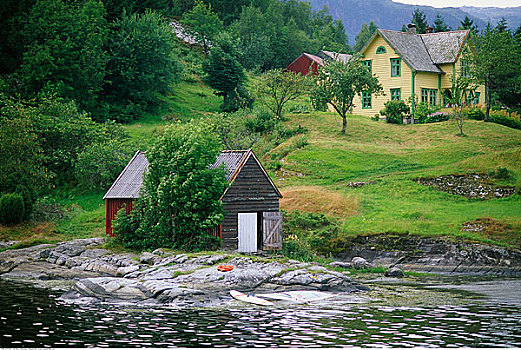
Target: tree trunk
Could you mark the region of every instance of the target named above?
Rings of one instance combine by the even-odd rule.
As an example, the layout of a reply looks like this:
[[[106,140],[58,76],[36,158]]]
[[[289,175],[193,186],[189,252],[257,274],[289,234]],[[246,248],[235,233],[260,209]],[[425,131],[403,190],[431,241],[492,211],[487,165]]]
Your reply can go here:
[[[484,121],[487,122],[488,122],[491,106],[491,92],[488,86],[486,86],[485,89],[486,89],[485,93],[486,97],[486,112]]]
[[[344,134],[345,134],[347,122],[346,114],[342,115],[342,131],[340,131]]]

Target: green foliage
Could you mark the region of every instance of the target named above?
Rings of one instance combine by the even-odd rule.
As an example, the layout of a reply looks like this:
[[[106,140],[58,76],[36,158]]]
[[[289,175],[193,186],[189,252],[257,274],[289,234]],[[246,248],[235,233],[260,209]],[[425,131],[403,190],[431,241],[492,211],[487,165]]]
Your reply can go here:
[[[0,198],[0,223],[4,225],[8,225],[17,224],[21,222],[24,218],[25,214],[25,208],[24,201],[23,197],[19,194],[13,193],[5,193]]]
[[[60,0],[38,0],[32,8],[23,33],[26,44],[20,75],[27,94],[32,97],[41,90],[45,88],[51,88],[58,92],[61,96],[74,99],[82,108],[91,112],[99,110],[100,99],[105,77],[105,69],[108,57],[105,50],[108,34],[108,24],[104,18],[105,12],[103,5],[100,1],[92,0],[71,3]]]
[[[353,51],[356,52],[360,52],[363,48],[368,42],[378,28],[376,24],[372,21],[371,21],[368,26],[366,23],[363,24],[359,33],[356,37],[356,42],[354,46],[353,47]]]
[[[502,167],[498,167],[497,170],[489,172],[489,176],[493,177],[496,179],[508,179],[512,178],[512,175],[510,171],[506,168]]]
[[[284,214],[283,254],[287,257],[302,260],[309,260],[313,257],[315,253],[330,253],[334,248],[335,240],[340,232],[338,222],[334,219],[322,214],[295,211]]]
[[[477,25],[474,24],[474,21],[467,16],[465,16],[464,20],[461,21],[458,29],[463,30],[468,30],[470,29],[473,33],[477,33],[478,29]]]
[[[448,98],[449,102],[452,107],[452,118],[456,121],[461,135],[463,135],[463,127],[466,116],[464,112],[464,108],[468,103],[469,98],[473,93],[476,90],[477,86],[474,82],[475,80],[462,74],[459,74],[451,78],[451,94]]]
[[[442,16],[438,13],[437,12],[435,19],[433,27],[433,31],[436,33],[442,32],[446,32],[452,30],[452,28],[446,24]]]
[[[223,217],[223,211],[219,199],[227,185],[223,168],[212,169],[208,167],[214,163],[220,149],[220,145],[216,138],[209,132],[209,128],[201,123],[192,122],[187,124],[178,123],[167,127],[148,152],[149,170],[144,179],[144,195],[140,197],[132,214],[119,219],[114,231],[126,247],[138,249],[150,249],[162,247],[197,250],[215,247],[219,240],[210,235],[207,230],[221,224]]]
[[[426,116],[424,120],[424,123],[435,123],[439,122],[448,121],[449,120],[451,116],[448,114],[443,112],[437,111],[438,112],[431,113]]]
[[[438,111],[440,107],[434,106],[430,107],[427,103],[423,102],[421,102],[416,105],[414,112],[414,116],[417,120],[417,122],[421,124],[426,123],[427,116]]]
[[[471,108],[464,110],[464,114],[465,113],[467,118],[469,119],[476,120],[484,120],[485,118],[485,114],[481,108],[474,107],[476,108]]]
[[[521,120],[515,118],[496,111],[490,111],[489,121],[506,126],[512,128],[516,129],[521,130]]]
[[[105,100],[108,104],[104,116],[96,118],[101,120],[112,119],[122,122],[127,122],[133,119],[137,119],[143,112],[160,104],[162,99],[172,91],[172,85],[179,81],[182,69],[177,60],[173,55],[175,47],[172,30],[162,16],[153,12],[148,11],[140,15],[123,13],[122,17],[112,24],[112,35],[109,41],[108,48],[110,59],[107,66],[107,77],[108,83],[105,87]]]
[[[272,113],[264,109],[260,109],[256,111],[253,117],[246,119],[246,127],[254,132],[261,133],[267,133],[273,131],[274,127],[278,122],[276,118],[274,117]]]
[[[419,34],[424,34],[425,32],[426,27],[428,26],[425,13],[418,8],[416,8],[413,13],[412,16],[411,23],[415,24],[416,26],[416,32]]]
[[[224,97],[224,101],[221,109],[226,112],[234,111],[240,108],[240,103],[236,101],[241,97],[240,86],[246,79],[243,68],[235,56],[230,46],[223,46],[225,47],[217,46],[213,47],[210,51],[209,59],[203,65],[203,70],[205,74],[205,82],[216,91],[215,94]],[[228,49],[227,53],[224,49]]]
[[[323,108],[328,105],[331,105],[342,119],[342,133],[345,133],[347,122],[346,115],[350,110],[353,105],[353,100],[356,95],[360,95],[364,92],[371,94],[376,93],[380,93],[383,89],[379,82],[377,77],[372,75],[368,69],[362,65],[360,57],[355,57],[346,64],[342,62],[334,61],[329,63],[322,68],[317,76],[311,92],[311,98],[315,108]]]
[[[195,0],[195,4],[191,10],[184,14],[181,20],[181,23],[186,26],[199,42],[202,42],[205,53],[208,53],[208,45],[216,36],[222,28],[222,23],[218,16],[212,10],[211,4],[208,6],[199,0]]]
[[[222,113],[207,118],[207,123],[209,124],[213,134],[217,136],[226,149],[249,149],[254,145],[258,138],[257,131],[252,128],[250,121],[255,120],[255,117],[252,118],[247,116],[245,110],[240,110],[234,113]]]
[[[255,90],[256,90],[257,99],[272,112],[276,118],[282,118],[284,107],[287,102],[294,100],[301,96],[308,90],[308,86],[306,76],[293,72],[285,72],[280,69],[273,69],[275,70],[270,70],[261,75],[256,82]]]
[[[86,188],[102,190],[103,189],[108,189],[123,169],[135,150],[131,145],[118,139],[110,139],[103,142],[97,142],[90,145],[86,146],[84,150],[78,154],[74,166],[75,177],[80,185]]]
[[[381,115],[386,117],[386,122],[396,124],[403,124],[403,116],[410,114],[410,108],[404,101],[400,100],[389,100],[384,105],[384,109],[380,111]]]

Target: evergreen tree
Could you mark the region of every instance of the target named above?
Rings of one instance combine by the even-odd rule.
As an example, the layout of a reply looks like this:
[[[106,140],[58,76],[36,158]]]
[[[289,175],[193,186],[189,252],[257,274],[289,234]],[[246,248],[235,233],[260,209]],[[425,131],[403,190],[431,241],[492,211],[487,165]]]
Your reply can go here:
[[[508,27],[506,19],[503,16],[498,22],[495,28],[497,32],[498,31],[500,33],[508,31]]]
[[[209,43],[220,31],[222,27],[222,23],[218,16],[212,10],[211,5],[205,5],[201,0],[197,0],[194,7],[190,11],[185,14],[181,20],[182,24],[188,27],[189,31],[193,33],[199,42],[202,42],[205,54],[208,54],[209,50],[208,51]]]
[[[416,32],[419,34],[424,34],[427,26],[428,26],[425,13],[418,8],[416,8],[413,13],[411,23],[415,24],[416,26]]]
[[[467,16],[465,16],[464,20],[460,22],[461,24],[459,27],[460,30],[468,30],[470,29],[473,33],[477,33],[478,29],[477,25],[474,24],[474,21]]]
[[[378,28],[376,24],[372,21],[368,24],[364,23],[359,33],[356,37],[356,42],[354,46],[353,47],[353,51],[356,52],[360,52],[363,48],[368,42]]]
[[[447,25],[444,21],[443,17],[438,13],[437,12],[435,19],[433,27],[434,32],[436,33],[440,32],[444,32],[452,30],[450,26]]]
[[[408,27],[404,24],[402,24],[401,31],[402,32],[403,32],[407,33],[408,31]]]

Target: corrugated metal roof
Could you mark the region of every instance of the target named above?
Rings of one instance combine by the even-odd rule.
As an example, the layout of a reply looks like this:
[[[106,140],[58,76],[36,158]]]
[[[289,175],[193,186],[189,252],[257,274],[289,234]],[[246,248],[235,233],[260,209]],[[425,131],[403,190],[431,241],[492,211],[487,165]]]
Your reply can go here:
[[[224,163],[226,173],[226,177],[227,181],[230,181],[236,172],[244,162],[248,152],[248,150],[226,150],[221,152],[217,157],[215,164],[210,165],[210,169],[215,169],[219,167]]]
[[[148,160],[143,152],[138,151],[133,157],[102,199],[117,198],[138,198],[143,184],[143,173],[148,170]],[[280,193],[260,163],[251,150],[223,150],[217,157],[216,161],[209,168],[214,169],[224,164],[227,182],[232,182],[250,156],[253,156],[261,168],[268,180],[280,197],[282,197]]]
[[[148,161],[144,153],[145,152],[137,151],[133,157],[104,196],[103,199],[112,198],[139,198],[139,193],[143,183],[143,173],[148,170]]]
[[[455,62],[463,44],[470,31],[468,30],[461,31],[457,31],[423,34],[420,35],[432,60],[436,64],[443,64]]]
[[[409,33],[387,30],[378,29],[378,31],[389,43],[408,64],[413,67],[414,70],[418,71],[438,73],[443,73],[433,62],[422,39],[419,35]]]

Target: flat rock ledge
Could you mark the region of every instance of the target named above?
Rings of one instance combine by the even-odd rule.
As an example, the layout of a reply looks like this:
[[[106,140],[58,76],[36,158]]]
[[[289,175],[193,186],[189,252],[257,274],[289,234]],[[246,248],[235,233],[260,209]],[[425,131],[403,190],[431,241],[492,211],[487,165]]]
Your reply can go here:
[[[333,271],[317,264],[294,261],[282,262],[254,257],[238,257],[226,253],[198,256],[190,256],[186,254],[174,254],[159,250],[139,255],[127,253],[117,254],[101,248],[104,238],[91,238],[60,243],[56,245],[45,244],[27,248],[0,252],[0,278],[16,282],[24,282],[46,287],[57,288],[57,282],[61,282],[59,289],[64,292],[61,299],[72,302],[85,303],[101,302],[143,304],[164,304],[181,307],[219,306],[230,301],[229,291],[233,289],[245,292],[300,290],[317,290],[344,293],[367,291],[368,287],[355,282],[344,273]],[[234,265],[234,270],[227,272],[217,271],[217,266],[223,263]]]

